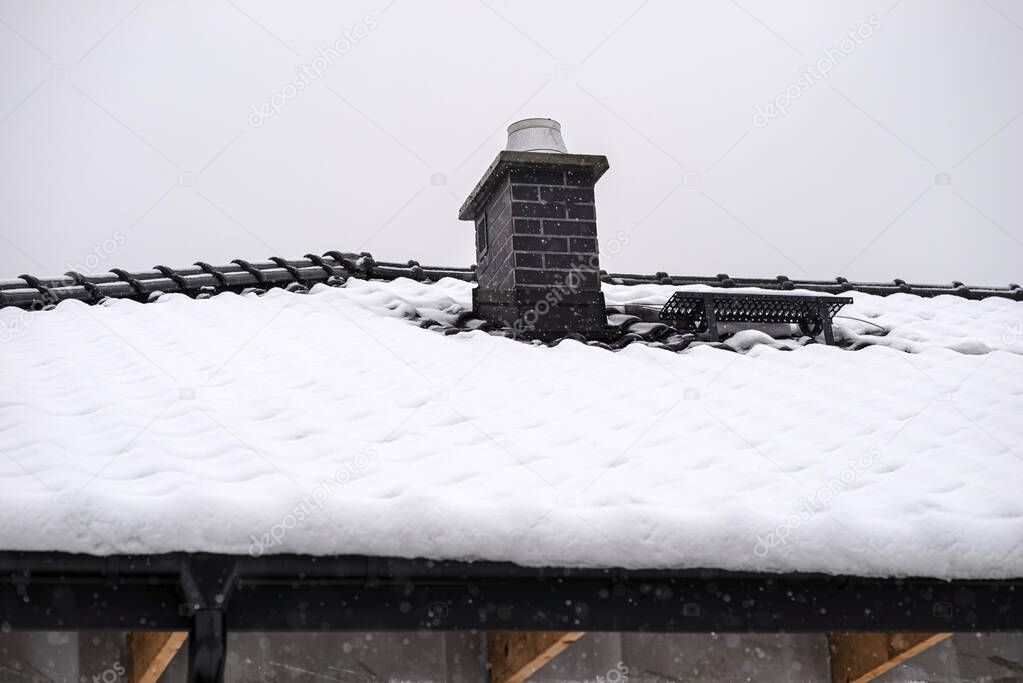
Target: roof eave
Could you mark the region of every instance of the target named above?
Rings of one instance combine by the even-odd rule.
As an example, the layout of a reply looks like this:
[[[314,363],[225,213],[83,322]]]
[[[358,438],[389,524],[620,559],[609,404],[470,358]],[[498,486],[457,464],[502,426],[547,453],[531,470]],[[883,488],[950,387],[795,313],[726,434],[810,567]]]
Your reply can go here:
[[[739,572],[709,569],[655,569],[527,567],[497,562],[469,562],[359,556],[264,555],[260,557],[183,553],[103,557],[55,552],[0,552],[0,621],[12,630],[188,630],[197,611],[222,611],[229,631],[567,630],[699,633],[712,632],[826,632],[831,631],[960,632],[1023,631],[1023,579],[955,580]]]

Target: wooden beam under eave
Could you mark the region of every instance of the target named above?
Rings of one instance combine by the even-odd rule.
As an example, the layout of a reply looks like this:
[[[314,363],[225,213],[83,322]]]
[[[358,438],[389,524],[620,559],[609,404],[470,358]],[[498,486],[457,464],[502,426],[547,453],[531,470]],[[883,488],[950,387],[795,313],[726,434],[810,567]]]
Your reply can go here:
[[[521,683],[555,657],[583,636],[585,632],[488,632],[487,639],[491,683]]]
[[[867,683],[949,637],[952,633],[832,633],[828,636],[832,683]]]
[[[130,632],[128,638],[130,657],[130,674],[132,683],[156,683],[187,639],[189,632]]]

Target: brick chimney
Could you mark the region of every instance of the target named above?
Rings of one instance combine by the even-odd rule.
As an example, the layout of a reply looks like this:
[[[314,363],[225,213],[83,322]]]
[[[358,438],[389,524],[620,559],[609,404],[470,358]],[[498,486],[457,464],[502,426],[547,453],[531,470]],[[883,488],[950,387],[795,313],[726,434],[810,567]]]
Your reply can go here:
[[[567,154],[558,123],[549,119],[528,119],[509,125],[508,148],[499,153],[459,211],[459,219],[475,222],[478,285],[473,291],[473,309],[479,317],[511,327],[522,335],[549,338],[575,332],[597,338],[608,330],[604,297],[600,290],[598,247],[595,217],[594,184],[609,167],[606,156]]]

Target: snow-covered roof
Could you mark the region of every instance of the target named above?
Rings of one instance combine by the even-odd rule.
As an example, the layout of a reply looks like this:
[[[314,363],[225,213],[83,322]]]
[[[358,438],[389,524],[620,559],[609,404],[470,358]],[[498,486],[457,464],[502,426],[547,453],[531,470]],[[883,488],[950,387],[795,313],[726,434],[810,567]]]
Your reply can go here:
[[[700,343],[675,353],[641,343],[614,352],[570,340],[546,347],[477,331],[435,335],[422,324],[450,333],[470,303],[471,283],[448,278],[436,282],[351,280],[341,287],[316,286],[308,296],[275,289],[261,296],[224,293],[202,301],[171,293],[150,304],[114,299],[94,307],[70,299],[43,313],[1,308],[0,487],[0,548],[109,554],[168,552],[354,554],[445,559],[509,560],[524,565],[666,567],[974,578],[1023,577],[1023,419],[1023,302],[851,293],[855,301],[834,322],[847,348],[783,341],[749,330],[730,339],[732,351]],[[608,305],[662,304],[679,286],[604,284]]]

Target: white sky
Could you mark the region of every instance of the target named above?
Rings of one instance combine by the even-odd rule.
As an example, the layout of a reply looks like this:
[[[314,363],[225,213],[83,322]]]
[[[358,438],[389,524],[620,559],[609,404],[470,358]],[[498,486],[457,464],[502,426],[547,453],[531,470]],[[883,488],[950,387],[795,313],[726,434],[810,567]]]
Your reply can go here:
[[[613,271],[868,278],[999,284],[1022,280],[1023,3],[1007,0],[719,1],[548,2],[517,0],[274,2],[267,0],[138,0],[87,2],[0,1],[0,276],[143,267],[339,250],[369,250],[380,260],[416,259],[431,265],[467,265],[473,261],[472,225],[456,221],[457,208],[505,141],[505,125],[521,117],[549,116],[560,120],[570,152],[607,154],[613,167],[597,187],[599,235],[630,234],[630,246],[603,266]],[[801,71],[875,14],[881,26],[763,128],[752,125],[753,112],[795,83]],[[259,128],[250,125],[251,105],[267,101],[317,55],[362,21],[376,27]]]

